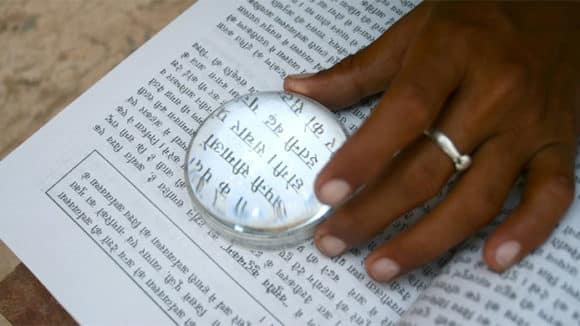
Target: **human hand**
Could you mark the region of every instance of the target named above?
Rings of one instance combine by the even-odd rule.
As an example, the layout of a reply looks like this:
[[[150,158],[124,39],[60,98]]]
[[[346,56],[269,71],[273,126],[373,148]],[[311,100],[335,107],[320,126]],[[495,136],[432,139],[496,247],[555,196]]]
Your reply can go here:
[[[318,227],[315,233],[315,242],[322,253],[329,256],[339,255],[350,247],[369,240],[404,213],[418,206],[436,194],[456,170],[450,159],[433,141],[423,136],[424,129],[435,128],[446,134],[462,153],[470,154],[473,161],[444,200],[416,223],[370,253],[365,264],[370,276],[379,281],[386,281],[435,259],[491,221],[499,212],[516,178],[524,171],[527,181],[520,203],[486,240],[483,257],[492,270],[502,271],[513,265],[546,239],[569,206],[574,196],[574,165],[580,118],[580,5],[576,3],[458,3],[423,3],[403,18],[371,45],[329,69],[310,76],[289,76],[285,81],[285,89],[311,97],[332,108],[342,108],[355,103],[365,97],[385,91],[368,120],[343,146],[319,175],[315,185],[318,198],[327,204],[338,205],[364,184],[365,188],[339,207],[335,213]]]

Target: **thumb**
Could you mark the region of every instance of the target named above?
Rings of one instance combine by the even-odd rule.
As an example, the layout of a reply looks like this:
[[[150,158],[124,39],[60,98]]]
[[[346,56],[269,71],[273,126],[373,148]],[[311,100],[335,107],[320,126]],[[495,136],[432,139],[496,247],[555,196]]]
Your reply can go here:
[[[355,54],[348,56],[332,67],[321,72],[296,75],[289,75],[284,82],[284,90],[299,93],[312,98],[333,109],[343,108],[359,102],[363,98],[373,95],[385,90],[391,80],[398,71],[402,60],[410,42],[418,32],[425,19],[427,7],[420,5],[367,47]]]

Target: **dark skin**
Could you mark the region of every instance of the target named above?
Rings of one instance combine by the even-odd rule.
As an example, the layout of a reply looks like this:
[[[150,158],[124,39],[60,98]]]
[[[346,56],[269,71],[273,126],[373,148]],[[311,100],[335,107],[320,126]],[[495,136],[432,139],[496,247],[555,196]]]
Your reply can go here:
[[[453,141],[460,152],[471,154],[472,166],[462,173],[453,189],[441,203],[412,226],[376,248],[367,257],[365,265],[369,275],[378,281],[388,281],[435,259],[486,225],[497,216],[516,178],[524,172],[525,186],[520,203],[488,237],[483,252],[485,263],[496,272],[506,270],[544,242],[569,207],[574,197],[574,166],[577,138],[580,128],[580,3],[470,2],[427,2],[421,4],[366,48],[326,70],[313,75],[289,76],[285,81],[285,89],[309,96],[334,109],[344,108],[374,94],[384,92],[370,117],[336,154],[318,176],[315,186],[319,200],[339,207],[336,213],[319,226],[315,234],[315,243],[323,254],[331,256],[339,255],[349,248],[368,241],[404,213],[420,205],[437,193],[455,172],[452,161],[422,132],[430,128],[441,130]],[[345,202],[352,192],[366,184],[362,191]]]

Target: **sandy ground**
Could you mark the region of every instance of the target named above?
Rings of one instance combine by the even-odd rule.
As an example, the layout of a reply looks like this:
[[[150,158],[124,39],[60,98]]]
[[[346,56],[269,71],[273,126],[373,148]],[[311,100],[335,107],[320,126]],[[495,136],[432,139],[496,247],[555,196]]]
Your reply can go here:
[[[181,12],[196,0],[99,0],[95,1],[73,0],[0,0],[0,160],[8,154],[51,118]],[[14,281],[5,280],[10,273],[28,273],[14,279],[34,281],[33,276],[24,268],[17,268],[19,261],[0,240],[0,285],[13,286],[5,283]],[[0,326],[27,323],[20,313],[35,311],[35,307],[19,307],[19,313],[14,311],[18,297],[5,298],[0,292]],[[21,294],[16,290],[16,297]]]

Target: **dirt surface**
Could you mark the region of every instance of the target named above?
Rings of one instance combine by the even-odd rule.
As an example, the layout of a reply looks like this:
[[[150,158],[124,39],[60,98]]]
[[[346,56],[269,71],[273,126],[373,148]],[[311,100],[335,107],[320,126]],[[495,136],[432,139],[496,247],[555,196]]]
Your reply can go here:
[[[97,1],[69,0],[48,1],[42,0],[0,0],[0,159],[4,157],[100,78],[185,9],[193,4],[196,0],[101,0]],[[34,277],[0,240],[0,326],[41,324],[48,325],[66,325],[75,323]]]

